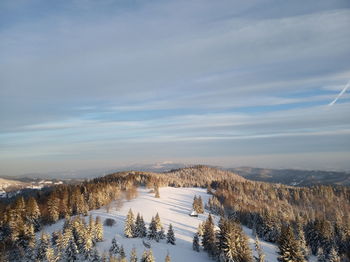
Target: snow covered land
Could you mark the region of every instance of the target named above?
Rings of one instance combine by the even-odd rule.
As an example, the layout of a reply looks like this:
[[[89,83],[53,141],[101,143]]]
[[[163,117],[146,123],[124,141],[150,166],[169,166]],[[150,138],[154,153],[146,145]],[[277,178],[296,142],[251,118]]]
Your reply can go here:
[[[97,243],[97,247],[101,253],[108,252],[111,245],[111,241],[115,236],[119,244],[123,245],[128,258],[133,247],[136,247],[139,259],[145,249],[141,238],[128,238],[124,237],[124,222],[129,209],[131,208],[135,216],[139,213],[143,216],[147,226],[150,222],[152,217],[158,212],[163,226],[166,232],[170,223],[172,224],[175,232],[176,241],[176,245],[167,244],[166,240],[162,240],[158,243],[155,241],[150,241],[153,253],[157,261],[163,261],[169,251],[172,261],[191,262],[208,261],[212,261],[204,251],[196,252],[192,250],[192,239],[197,230],[198,224],[206,220],[208,213],[201,214],[197,217],[193,217],[189,216],[192,210],[192,203],[195,195],[202,197],[205,204],[211,196],[206,193],[206,189],[196,188],[181,188],[165,187],[160,189],[160,198],[155,198],[154,193],[150,193],[150,189],[139,188],[137,197],[131,201],[124,200],[122,207],[116,202],[111,205],[108,213],[106,208],[90,211],[94,217],[99,216],[103,221],[108,218],[116,219],[116,224],[113,226],[104,226],[104,241]],[[277,261],[277,249],[276,245],[265,242],[261,240],[261,245],[265,253],[267,262],[273,262]],[[44,227],[43,231],[49,234],[62,228],[63,219],[53,225]],[[251,247],[255,255],[254,248],[254,240],[251,229],[243,228],[249,239]],[[215,217],[216,223],[219,217]]]

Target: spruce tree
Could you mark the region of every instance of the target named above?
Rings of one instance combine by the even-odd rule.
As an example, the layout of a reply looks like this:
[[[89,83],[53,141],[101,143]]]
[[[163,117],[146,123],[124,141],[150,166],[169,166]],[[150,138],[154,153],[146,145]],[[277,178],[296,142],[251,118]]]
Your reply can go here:
[[[195,251],[199,252],[200,250],[200,246],[198,233],[195,233],[193,239],[192,247],[194,251]]]
[[[329,262],[340,262],[340,258],[337,251],[336,251],[334,247],[332,247],[328,257]]]
[[[216,239],[214,227],[214,223],[211,215],[209,213],[209,215],[204,225],[203,231],[202,244],[205,251],[207,251],[210,256],[214,256],[216,251]]]
[[[145,237],[147,236],[147,229],[144,221],[143,216],[141,216],[140,221],[140,237],[144,238]]]
[[[192,205],[193,210],[197,212],[198,214],[198,206],[197,197],[195,194]]]
[[[201,196],[199,196],[197,200],[197,210],[199,211],[196,211],[200,214],[203,214],[204,212],[203,202]]]
[[[96,247],[93,249],[93,254],[91,260],[93,262],[101,262],[102,260],[102,259]]]
[[[258,236],[256,236],[255,243],[255,248],[257,255],[255,258],[256,262],[265,262],[265,255],[261,247],[260,242],[258,238]]]
[[[161,229],[162,226],[159,214],[158,213],[157,211],[155,218],[156,228],[157,231]]]
[[[157,232],[158,238],[159,239],[165,239],[166,237],[165,232],[163,227],[161,227],[160,231]]]
[[[154,258],[152,250],[150,249],[151,250],[145,251],[144,252],[140,261],[143,262],[155,262],[155,258]]]
[[[95,226],[95,230],[94,234],[95,236],[95,240],[98,242],[102,242],[103,240],[103,226],[101,220],[102,219],[98,216],[96,217]]]
[[[109,253],[113,255],[115,255],[119,254],[120,250],[120,248],[115,238],[115,236],[112,240],[112,244],[109,250]]]
[[[141,217],[139,213],[138,212],[136,217],[135,224],[135,228],[134,237],[142,237],[141,234]]]
[[[49,249],[50,243],[50,236],[48,234],[42,233],[40,239],[37,250],[37,254],[36,256],[37,260],[42,261],[46,259],[46,254],[48,247]]]
[[[167,243],[169,243],[173,245],[175,245],[176,239],[175,240],[175,235],[173,229],[172,224],[170,224],[168,229],[167,236]]]
[[[126,256],[123,245],[121,245],[119,255],[120,255],[120,259],[121,257],[122,259],[126,257]]]
[[[77,261],[79,258],[79,252],[76,244],[74,240],[72,238],[69,242],[65,251],[65,260],[68,261]]]
[[[155,185],[155,190],[154,188],[155,192],[155,198],[160,198],[159,186],[157,185]]]
[[[281,233],[278,244],[279,250],[279,255],[278,260],[281,262],[291,262],[289,261],[298,262],[305,262],[305,259],[301,251],[300,246],[293,233],[293,231],[290,225],[283,225],[282,228]]]
[[[317,252],[317,261],[320,262],[327,262],[326,256],[322,248],[319,248]]]
[[[156,239],[157,237],[157,227],[154,217],[152,217],[151,222],[149,226],[148,237],[150,239]]]
[[[55,223],[59,218],[59,200],[56,195],[52,193],[47,201],[48,214],[48,218],[51,223]]]
[[[138,261],[136,249],[134,246],[131,251],[130,258],[130,262],[137,262]]]
[[[132,238],[134,236],[135,228],[134,216],[132,211],[130,208],[125,221],[124,234],[127,238]]]
[[[243,231],[241,227],[237,223],[230,221],[226,221],[226,226],[221,229],[225,231],[220,235],[223,235],[223,239],[221,248],[216,252],[227,261],[252,262],[251,251],[249,247],[248,240]],[[212,252],[212,256],[215,255],[215,252]]]
[[[36,231],[40,228],[39,219],[41,215],[41,213],[36,200],[32,197],[30,197],[27,202],[26,209],[26,214],[27,220],[29,220],[34,226],[34,230]]]

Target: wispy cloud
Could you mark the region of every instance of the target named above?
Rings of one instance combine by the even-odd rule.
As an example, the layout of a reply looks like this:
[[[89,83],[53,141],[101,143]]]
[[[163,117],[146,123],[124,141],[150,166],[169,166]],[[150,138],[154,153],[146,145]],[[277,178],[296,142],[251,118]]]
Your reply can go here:
[[[78,165],[86,159],[99,159],[101,165],[116,158],[126,161],[151,161],[157,157],[190,159],[222,157],[226,161],[234,150],[250,155],[264,154],[269,155],[309,152],[339,152],[349,145],[338,141],[349,137],[348,130],[349,95],[345,93],[349,84],[339,92],[344,82],[350,78],[349,44],[350,4],[341,0],[332,1],[322,0],[305,3],[270,1],[173,1],[58,1],[54,8],[46,1],[27,2],[5,0],[0,2],[0,165],[10,172],[22,169],[8,160],[27,159],[30,155],[35,167],[43,158],[41,165],[55,165],[54,156],[70,159]],[[339,94],[329,105],[334,105],[341,96],[343,101],[327,111],[324,107],[330,97]]]

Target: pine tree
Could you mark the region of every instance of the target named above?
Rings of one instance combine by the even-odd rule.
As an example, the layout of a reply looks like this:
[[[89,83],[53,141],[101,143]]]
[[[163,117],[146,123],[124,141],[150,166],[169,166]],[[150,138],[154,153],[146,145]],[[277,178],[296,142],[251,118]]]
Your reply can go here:
[[[157,227],[154,217],[152,217],[151,222],[149,226],[148,237],[150,239],[156,239],[157,237]]]
[[[38,246],[36,258],[38,259],[36,260],[42,261],[46,259],[46,253],[50,245],[50,236],[48,234],[42,233],[40,239]]]
[[[332,247],[330,252],[329,255],[328,260],[329,258],[329,262],[340,262],[340,258],[337,251],[336,251],[334,247]]]
[[[103,240],[103,226],[101,220],[102,219],[98,216],[96,217],[95,226],[95,238],[97,242],[102,242]]]
[[[197,233],[199,237],[203,236],[203,223],[199,223],[197,230]]]
[[[198,253],[200,250],[199,237],[197,232],[196,234],[194,234],[192,246],[193,250],[197,251]]]
[[[125,258],[126,256],[123,245],[121,245],[119,255],[120,253],[120,258]]]
[[[48,215],[48,219],[51,223],[55,223],[59,218],[59,200],[53,192],[48,199],[47,201]]]
[[[216,251],[216,239],[214,227],[214,223],[211,215],[209,214],[208,218],[205,223],[204,226],[203,231],[202,244],[205,251],[207,251],[210,256],[214,256]]]
[[[34,226],[34,230],[36,231],[40,228],[39,219],[41,215],[41,213],[36,200],[32,197],[30,197],[27,202],[26,209],[26,217]]]
[[[220,253],[221,258],[224,258],[224,261],[252,262],[251,251],[249,247],[248,240],[243,231],[241,227],[237,223],[230,221],[226,220],[224,224],[226,225],[220,229],[224,232],[219,233],[224,237],[221,244],[221,248],[215,252],[209,253],[214,257],[216,253]]]
[[[134,236],[135,228],[134,216],[132,211],[130,208],[125,221],[124,234],[127,238],[132,238]]]
[[[171,262],[171,259],[169,253],[167,253],[167,256],[165,258],[165,262]]]
[[[155,190],[154,188],[155,192],[155,198],[160,198],[159,187],[158,185],[155,185]]]
[[[291,262],[289,261],[298,262],[305,262],[305,259],[301,251],[298,241],[296,241],[292,228],[288,225],[286,226],[282,226],[281,234],[278,245],[279,249],[279,255],[278,260],[281,262]]]
[[[327,262],[327,260],[324,252],[322,248],[319,248],[317,252],[317,261],[320,262]]]
[[[197,204],[198,202],[197,206],[198,210],[197,208],[198,211],[196,211],[200,214],[203,214],[204,212],[203,202],[201,196],[199,196],[197,200]]]
[[[109,253],[113,255],[115,255],[119,254],[120,250],[120,248],[115,238],[112,239],[112,244],[109,250]]]
[[[140,229],[140,233],[141,237],[146,237],[147,235],[147,231],[146,224],[145,224],[143,216],[141,216]]]
[[[167,243],[169,243],[173,245],[175,245],[176,239],[175,240],[175,235],[173,229],[172,224],[170,224],[168,229],[167,236]]]
[[[130,262],[137,262],[138,261],[136,249],[134,246],[131,251],[130,258]]]
[[[46,251],[46,260],[49,262],[54,262],[58,261],[59,258],[58,257],[55,253],[54,249],[50,246],[49,246]]]
[[[301,251],[304,256],[305,260],[306,258],[306,261],[310,254],[310,250],[307,245],[305,238],[305,236],[302,223],[301,222],[299,219],[297,219],[296,224],[296,239],[300,247]]]
[[[260,240],[259,242],[258,236],[256,236],[255,243],[255,247],[257,255],[255,258],[256,262],[265,262],[265,254],[264,254],[260,244]]]
[[[158,213],[157,211],[155,218],[156,228],[157,231],[161,229],[162,226],[159,214]]]
[[[135,224],[135,228],[134,237],[141,237],[141,217],[139,213],[138,212],[136,217]]]
[[[157,232],[158,239],[165,239],[166,237],[165,232],[163,227],[161,227],[160,231]]]
[[[102,259],[96,247],[93,249],[93,253],[91,261],[94,262],[101,262],[102,260]]]
[[[193,210],[197,212],[198,214],[198,206],[197,197],[195,194],[192,205]]]
[[[155,261],[152,250],[151,249],[147,251],[144,251],[144,252],[140,261],[143,262],[155,262]]]
[[[79,257],[79,253],[78,248],[74,240],[75,239],[71,239],[68,244],[65,253],[65,260],[68,261],[78,261]]]

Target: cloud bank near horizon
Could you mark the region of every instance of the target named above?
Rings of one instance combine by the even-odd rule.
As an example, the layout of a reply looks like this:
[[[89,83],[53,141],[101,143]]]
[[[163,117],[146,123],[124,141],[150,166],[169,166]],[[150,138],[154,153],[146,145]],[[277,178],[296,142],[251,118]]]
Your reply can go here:
[[[203,162],[224,165],[255,165],[273,167],[293,167],[327,169],[349,169],[350,145],[350,94],[344,93],[331,108],[327,106],[341,91],[350,78],[350,31],[350,3],[346,1],[312,1],[306,2],[252,1],[248,3],[239,1],[132,1],[61,1],[54,3],[40,0],[26,1],[1,1],[0,9],[0,175],[14,174],[28,171],[55,170],[62,168],[100,167],[143,162],[156,162],[165,160]]]

